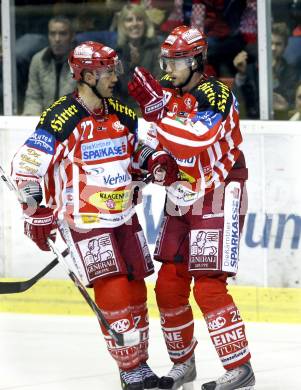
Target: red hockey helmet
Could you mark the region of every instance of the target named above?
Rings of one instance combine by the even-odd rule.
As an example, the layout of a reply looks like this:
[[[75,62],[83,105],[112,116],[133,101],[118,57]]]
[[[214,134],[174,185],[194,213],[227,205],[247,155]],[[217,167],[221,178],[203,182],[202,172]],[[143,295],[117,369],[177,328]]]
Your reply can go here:
[[[172,58],[178,58],[193,57],[201,53],[206,53],[208,45],[206,37],[204,33],[200,30],[196,28],[183,25],[174,29],[170,34],[165,40],[161,46],[161,56]]]
[[[69,56],[68,61],[74,79],[78,81],[82,79],[82,70],[92,70],[107,71],[114,70],[118,74],[123,72],[122,64],[118,57],[116,52],[112,48],[108,47],[103,44],[97,42],[91,41],[86,41],[77,46],[74,50],[72,50]]]
[[[173,59],[175,60],[180,59],[189,59],[191,64],[193,58],[198,56],[202,54],[202,63],[206,60],[208,46],[206,37],[204,33],[200,30],[196,28],[183,25],[174,29],[165,40],[161,46],[160,63],[161,68],[165,71],[166,65],[166,59]]]

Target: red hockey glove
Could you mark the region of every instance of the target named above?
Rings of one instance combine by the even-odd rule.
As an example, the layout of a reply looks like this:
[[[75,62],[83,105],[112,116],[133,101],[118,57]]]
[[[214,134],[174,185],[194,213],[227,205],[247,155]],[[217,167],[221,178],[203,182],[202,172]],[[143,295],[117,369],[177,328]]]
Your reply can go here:
[[[131,96],[136,100],[139,105],[141,109],[142,115],[145,120],[151,122],[155,122],[161,120],[165,115],[165,102],[163,90],[159,83],[145,68],[141,67],[136,67],[133,76],[132,80],[128,84],[128,91]]]
[[[164,151],[159,151],[161,152],[156,152],[149,157],[148,164],[148,170],[152,173],[153,177],[152,181],[158,184],[165,186],[169,186],[178,180],[179,171],[178,166],[174,158]]]
[[[51,240],[55,241],[56,235],[56,223],[55,223],[52,209],[45,207],[38,206],[33,214],[29,215],[25,209],[24,212],[25,216],[24,227],[24,234],[30,238],[41,250],[46,251],[51,251],[47,243],[47,238],[51,238]]]

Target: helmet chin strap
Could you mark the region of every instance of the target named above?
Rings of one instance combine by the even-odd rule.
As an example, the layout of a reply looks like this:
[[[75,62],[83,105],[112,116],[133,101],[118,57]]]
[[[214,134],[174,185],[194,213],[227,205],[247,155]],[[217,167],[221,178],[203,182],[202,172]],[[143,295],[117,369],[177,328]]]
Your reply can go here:
[[[99,78],[96,79],[96,84],[93,86],[92,86],[86,82],[87,81],[82,80],[82,83],[86,84],[98,98],[102,100],[103,99],[105,98],[99,93],[99,92],[96,88],[96,86],[99,80]]]
[[[182,88],[189,84],[189,83],[191,80],[193,76],[193,75],[196,71],[195,69],[194,71],[190,65],[189,70],[189,74],[186,80],[187,81],[185,81],[179,85],[178,84],[178,89],[179,87],[182,91]]]
[[[197,65],[195,69],[192,69],[192,64],[189,68],[189,74],[185,82],[184,82],[178,86],[181,89],[187,85],[188,85],[191,80],[195,72],[203,73],[204,69],[204,65],[203,60],[202,60],[201,64],[197,62]]]

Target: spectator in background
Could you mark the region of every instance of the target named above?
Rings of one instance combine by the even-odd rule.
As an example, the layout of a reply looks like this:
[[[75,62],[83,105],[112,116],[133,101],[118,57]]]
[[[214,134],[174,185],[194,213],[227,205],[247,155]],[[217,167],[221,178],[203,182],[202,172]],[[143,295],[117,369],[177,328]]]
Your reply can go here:
[[[117,95],[123,102],[128,103],[129,99],[132,106],[135,103],[132,99],[128,97],[127,84],[136,66],[141,66],[153,72],[157,77],[160,73],[160,69],[158,64],[159,44],[158,40],[154,35],[154,27],[147,15],[144,6],[137,4],[127,4],[122,9],[118,18],[117,35],[117,46],[116,50],[119,58],[122,60],[124,67],[124,73],[120,78],[117,88]]]
[[[297,73],[295,67],[288,64],[283,55],[287,45],[289,33],[288,29],[285,23],[274,23],[272,26],[272,64],[273,86],[273,106],[275,119],[287,119],[287,113],[289,109],[293,107],[294,101],[294,93],[297,82]]]
[[[295,108],[293,112],[291,114],[289,119],[292,120],[296,121],[297,120],[301,120],[301,83],[300,81],[297,85],[295,92]]]
[[[204,30],[208,37],[208,61],[214,68],[218,77],[222,76],[233,77],[235,73],[233,62],[234,57],[243,49],[245,44],[241,33],[239,27],[241,16],[246,4],[246,1],[236,1],[216,0],[212,1],[206,0],[202,0],[202,2],[206,7],[206,14],[204,24]]]
[[[301,80],[301,0],[293,0],[290,8],[289,19],[291,27],[291,32],[285,52],[284,57],[289,64],[294,65],[298,73],[298,79]]]
[[[47,34],[33,33],[29,32],[20,36],[16,41],[15,48],[16,62],[18,94],[18,113],[23,113],[25,95],[28,83],[29,71],[31,61],[34,55],[35,54],[46,47],[48,43]]]
[[[259,118],[259,100],[258,77],[258,62],[252,62],[248,61],[249,57],[247,51],[243,50],[235,56],[233,62],[234,66],[237,70],[234,80],[233,87],[233,91],[235,95],[238,99],[240,105],[239,109],[240,113],[240,118],[257,119]]]
[[[258,56],[257,33],[257,0],[246,0],[246,6],[241,16],[239,27],[240,35],[241,33],[244,43],[244,49],[248,55],[248,62],[258,62]]]
[[[71,92],[74,88],[75,84],[71,77],[69,67],[67,61],[67,56],[71,49],[74,36],[72,25],[70,20],[62,16],[57,16],[50,20],[48,26],[48,34],[49,46],[36,53],[33,57],[30,65],[28,83],[25,99],[23,115],[38,115],[55,100],[60,96]]]
[[[257,35],[257,0],[246,0],[246,6],[242,14],[239,26],[239,30],[243,38],[245,44],[244,49],[235,56],[233,60],[234,67],[238,71],[235,76],[233,87],[234,92],[240,103],[240,118],[259,119],[259,105],[258,74],[258,58]]]
[[[239,26],[240,34],[241,32],[243,38],[246,45],[252,45],[257,43],[257,0],[247,0],[245,9],[243,11],[240,22]]]
[[[239,28],[240,24],[241,16],[246,6],[246,0],[241,1],[235,0],[231,1],[223,0],[174,0],[174,9],[167,20],[162,24],[161,29],[166,32],[175,27],[184,23],[199,28],[205,32],[208,38],[208,62],[214,69],[216,76],[220,77],[233,77],[235,73],[232,61],[236,54],[242,50],[245,44]]]
[[[128,3],[144,5],[146,13],[149,19],[154,26],[156,32],[155,34],[156,36],[161,35],[160,39],[161,39],[162,42],[165,38],[166,34],[162,35],[160,27],[162,23],[165,18],[165,14],[169,12],[169,7],[168,2],[164,2],[159,0],[129,0]]]
[[[297,73],[295,67],[287,63],[283,56],[286,46],[288,38],[288,29],[284,23],[274,23],[272,27],[272,37],[271,41],[272,59],[273,91],[273,103],[274,119],[288,119],[288,111],[293,108],[295,87],[297,83]],[[241,118],[248,118],[255,119],[259,117],[259,98],[258,75],[258,61],[250,61],[247,51],[242,51],[234,58],[233,63],[237,71],[234,83],[234,91],[238,97],[240,104]]]

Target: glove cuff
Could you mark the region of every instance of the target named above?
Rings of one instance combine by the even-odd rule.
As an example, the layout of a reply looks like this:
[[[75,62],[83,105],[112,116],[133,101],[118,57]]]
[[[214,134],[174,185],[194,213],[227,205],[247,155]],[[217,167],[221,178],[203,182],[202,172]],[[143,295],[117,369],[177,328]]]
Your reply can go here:
[[[39,216],[40,215],[34,216],[29,216],[25,214],[25,221],[31,224],[32,225],[45,226],[52,225],[54,222],[54,217],[53,215]]]
[[[149,171],[153,171],[151,170],[155,167],[153,166],[158,164],[160,163],[155,161],[161,156],[164,156],[169,155],[167,152],[163,151],[157,151],[150,155],[149,159],[148,157],[147,166]]]

